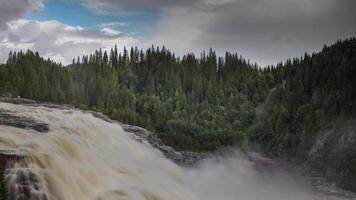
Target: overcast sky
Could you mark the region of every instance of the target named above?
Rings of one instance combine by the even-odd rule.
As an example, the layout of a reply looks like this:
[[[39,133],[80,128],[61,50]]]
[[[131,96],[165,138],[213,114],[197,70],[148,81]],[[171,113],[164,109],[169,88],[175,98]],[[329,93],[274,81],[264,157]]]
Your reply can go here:
[[[320,50],[324,44],[331,44],[340,39],[356,36],[356,0],[0,0],[0,62],[5,62],[10,51],[24,49],[39,51],[42,56],[67,64],[75,57],[90,53],[99,48],[108,49],[117,44],[119,48],[126,46],[137,46],[142,49],[154,45],[163,45],[180,55],[190,52],[198,53],[213,47],[221,56],[226,51],[236,52],[263,66],[285,60],[287,58],[300,56],[306,52],[311,52]]]

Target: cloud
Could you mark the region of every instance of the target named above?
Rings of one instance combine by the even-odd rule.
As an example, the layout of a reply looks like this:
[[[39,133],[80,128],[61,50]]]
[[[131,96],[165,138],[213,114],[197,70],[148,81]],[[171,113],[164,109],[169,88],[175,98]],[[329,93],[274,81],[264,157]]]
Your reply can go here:
[[[212,48],[216,49],[222,53],[226,50],[235,51],[263,65],[273,63],[288,58],[302,55],[305,51],[309,52],[319,50],[325,44],[330,44],[338,39],[350,37],[356,35],[356,24],[353,19],[356,19],[356,1],[352,0],[341,0],[337,1],[331,0],[227,0],[223,1],[211,0],[192,1],[189,6],[187,5],[172,6],[167,9],[163,10],[162,18],[158,21],[154,28],[156,31],[147,43],[165,45],[169,48],[179,52],[181,54],[191,51],[199,52],[204,49]]]
[[[43,8],[44,4],[43,5],[43,0],[1,0],[0,3],[0,30],[2,30],[6,27],[6,23],[13,20],[17,19],[21,17],[25,14],[29,12],[39,11]]]
[[[111,22],[107,23],[101,23],[99,26],[99,27],[104,28],[118,28],[123,27],[128,25],[127,23],[121,22]]]
[[[292,57],[303,55],[305,51],[317,51],[325,44],[330,44],[339,39],[356,36],[356,11],[356,0],[213,0],[77,0],[61,0],[69,2],[82,4],[98,15],[117,15],[131,13],[152,12],[157,14],[153,21],[146,19],[147,15],[134,16],[134,19],[144,23],[148,23],[150,30],[145,36],[144,40],[139,41],[132,36],[118,31],[131,20],[102,24],[98,24],[99,31],[90,31],[84,28],[65,25],[55,21],[43,22],[20,20],[9,23],[9,21],[18,19],[26,13],[40,10],[43,6],[43,0],[0,0],[0,56],[4,57],[4,53],[10,49],[26,48],[31,47],[50,57],[60,58],[66,62],[74,56],[85,53],[89,53],[98,48],[111,46],[116,43],[125,45],[136,44],[143,47],[149,47],[151,44],[165,46],[180,55],[190,52],[199,53],[210,48],[216,49],[222,55],[226,50],[236,52],[262,65],[273,63]]]
[[[177,0],[179,1],[171,0],[119,0],[121,1],[115,0],[82,0],[82,4],[89,8],[93,11],[100,14],[111,14],[123,12],[141,12],[142,10],[157,9],[169,7],[182,5],[191,4],[191,2],[195,2],[197,0]]]
[[[56,21],[35,21],[19,19],[8,23],[6,31],[0,32],[0,37],[3,38],[0,42],[0,61],[3,62],[6,60],[9,51],[30,49],[38,52],[43,56],[65,64],[71,63],[72,59],[83,54],[89,54],[100,48],[108,50],[116,44],[120,47],[127,46],[132,46],[138,43],[138,40],[128,35],[109,28],[103,28],[98,31],[88,30],[79,26],[72,26]]]
[[[319,51],[324,44],[330,44],[338,40],[356,35],[356,11],[356,0],[229,0],[108,0],[82,0],[82,3],[92,10],[99,14],[107,14],[111,15],[126,12],[160,12],[160,18],[152,25],[152,35],[146,39],[144,46],[150,46],[151,44],[164,45],[181,55],[192,51],[198,53],[205,49],[213,48],[222,54],[227,50],[239,53],[263,65],[274,63],[291,57],[300,56],[307,52]]]
[[[118,29],[127,24],[117,22],[105,23],[98,25],[99,30],[88,29],[78,26],[71,26],[54,20],[50,21],[37,21],[20,19],[25,15],[31,12],[40,12],[44,7],[44,0],[0,0],[0,63],[6,62],[9,51],[15,51],[31,49],[38,52],[43,56],[65,64],[71,63],[72,59],[78,56],[91,53],[100,48],[104,49],[108,49],[117,44],[119,48],[125,46],[131,46],[138,43],[138,39],[124,33],[118,31]]]

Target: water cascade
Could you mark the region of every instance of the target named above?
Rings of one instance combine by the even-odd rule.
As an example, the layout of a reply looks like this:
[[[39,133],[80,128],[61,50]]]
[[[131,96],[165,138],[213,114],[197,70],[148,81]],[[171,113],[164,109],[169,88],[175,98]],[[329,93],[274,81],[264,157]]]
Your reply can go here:
[[[149,145],[140,143],[123,130],[121,126],[95,117],[91,114],[79,110],[29,106],[0,103],[0,109],[18,116],[31,118],[49,125],[49,131],[45,132],[8,126],[0,125],[0,149],[4,151],[10,151],[23,156],[6,174],[6,179],[9,187],[10,199],[21,199],[21,194],[34,199],[63,200],[216,200],[286,200],[301,200],[324,199],[323,195],[303,186],[297,180],[286,175],[261,175],[258,171],[254,170],[251,162],[241,158],[234,152],[230,157],[219,160],[207,160],[197,167],[193,168],[182,168],[163,156],[163,154]]]

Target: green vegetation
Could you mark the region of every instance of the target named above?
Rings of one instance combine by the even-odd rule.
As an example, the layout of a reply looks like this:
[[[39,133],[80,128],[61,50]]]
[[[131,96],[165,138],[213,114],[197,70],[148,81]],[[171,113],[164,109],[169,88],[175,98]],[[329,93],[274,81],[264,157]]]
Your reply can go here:
[[[223,57],[219,57],[211,50],[197,58],[191,53],[180,58],[164,48],[151,48],[144,52],[134,47],[119,54],[116,47],[109,52],[97,51],[93,54],[74,60],[72,64],[66,67],[40,57],[37,53],[27,52],[10,53],[8,62],[0,67],[0,94],[9,94],[38,100],[73,104],[81,108],[100,111],[115,119],[147,128],[158,133],[165,142],[181,150],[213,150],[221,146],[242,145],[252,139],[266,145],[268,149],[282,151],[295,154],[304,153],[310,146],[318,131],[331,116],[343,113],[356,113],[356,81],[353,80],[356,75],[356,39],[352,38],[324,48],[322,52],[287,61],[286,63],[261,68],[237,55],[228,53]],[[265,107],[256,121],[255,111],[263,102]]]
[[[287,153],[290,155],[296,155],[305,158],[311,146],[315,141],[317,135],[322,128],[327,128],[329,123],[340,115],[353,117],[356,113],[356,38],[344,41],[339,41],[331,47],[324,47],[320,53],[315,53],[311,55],[306,54],[303,58],[291,60],[280,66],[284,71],[284,75],[282,80],[272,91],[266,101],[265,106],[265,113],[260,122],[255,125],[254,133],[250,138],[266,145],[268,151]]]
[[[168,143],[179,149],[192,150],[212,150],[220,146],[224,146],[243,143],[246,139],[246,130],[251,124],[254,117],[254,108],[263,101],[269,90],[276,83],[270,68],[262,70],[255,65],[235,54],[226,53],[226,57],[218,58],[212,50],[198,58],[191,54],[178,58],[164,48],[160,49],[153,47],[144,52],[132,47],[129,53],[125,48],[122,54],[118,54],[116,47],[108,53],[100,50],[91,55],[74,60],[72,65],[64,67],[49,60],[45,60],[36,53],[29,51],[10,54],[7,64],[0,66],[0,93],[5,94],[10,93],[15,96],[19,96],[38,100],[65,103],[71,103],[85,109],[91,109],[103,112],[112,118],[128,123],[145,127],[158,133]]]

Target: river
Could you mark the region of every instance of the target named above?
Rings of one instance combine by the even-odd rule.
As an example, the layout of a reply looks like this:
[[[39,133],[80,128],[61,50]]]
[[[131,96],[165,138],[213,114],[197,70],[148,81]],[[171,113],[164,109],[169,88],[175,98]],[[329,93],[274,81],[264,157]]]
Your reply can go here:
[[[255,169],[252,163],[235,150],[227,156],[206,160],[194,168],[181,167],[164,157],[162,153],[147,144],[143,144],[134,139],[117,124],[108,122],[95,117],[91,114],[78,110],[19,105],[0,103],[0,108],[5,111],[22,117],[26,117],[49,124],[49,132],[39,132],[29,129],[24,129],[0,125],[0,149],[15,152],[26,157],[16,165],[6,174],[11,199],[20,199],[21,193],[26,193],[28,199],[71,200],[344,200],[355,199],[352,194],[340,192],[329,193],[316,190],[301,177],[283,172],[263,173]],[[24,182],[27,186],[23,187]]]

